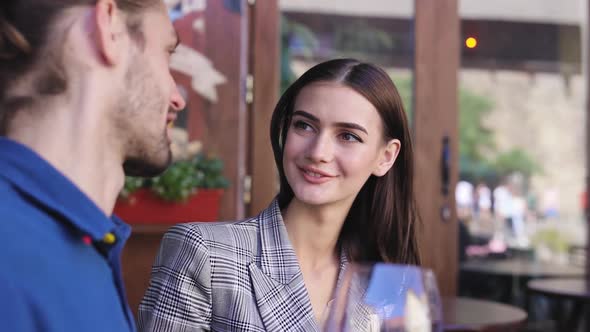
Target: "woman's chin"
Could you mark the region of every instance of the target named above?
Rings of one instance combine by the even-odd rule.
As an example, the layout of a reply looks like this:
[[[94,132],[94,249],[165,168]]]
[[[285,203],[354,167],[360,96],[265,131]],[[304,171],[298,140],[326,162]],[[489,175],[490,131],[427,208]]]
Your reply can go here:
[[[327,195],[323,194],[315,194],[305,193],[307,194],[303,194],[299,195],[295,194],[295,198],[302,203],[306,205],[318,206],[327,204],[331,201]]]

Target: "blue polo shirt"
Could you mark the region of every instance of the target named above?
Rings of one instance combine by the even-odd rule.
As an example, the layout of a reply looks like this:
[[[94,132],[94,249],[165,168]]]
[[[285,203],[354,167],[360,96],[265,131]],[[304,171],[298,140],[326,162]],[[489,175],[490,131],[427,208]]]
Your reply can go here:
[[[62,174],[29,148],[0,136],[0,262],[0,331],[47,331],[72,332],[87,331],[114,332],[135,330],[134,321],[127,303],[121,275],[120,257],[123,246],[130,234],[130,227],[115,217],[108,218],[93,202]]]

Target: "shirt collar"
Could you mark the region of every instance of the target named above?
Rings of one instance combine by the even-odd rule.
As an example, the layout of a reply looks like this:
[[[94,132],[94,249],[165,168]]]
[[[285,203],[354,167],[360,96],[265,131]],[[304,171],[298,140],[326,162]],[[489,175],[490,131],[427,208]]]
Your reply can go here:
[[[106,234],[117,229],[117,233],[128,233],[128,226],[115,216],[108,218],[97,205],[66,177],[30,148],[9,139],[0,137],[0,176],[22,194],[43,207],[59,215],[72,226],[96,241],[102,240]]]

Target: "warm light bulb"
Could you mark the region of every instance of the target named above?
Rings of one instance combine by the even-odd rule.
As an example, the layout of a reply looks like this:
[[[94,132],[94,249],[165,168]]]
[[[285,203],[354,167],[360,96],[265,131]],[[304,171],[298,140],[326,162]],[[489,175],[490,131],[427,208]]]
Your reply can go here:
[[[476,47],[478,43],[477,39],[473,37],[468,37],[465,41],[465,43],[466,47],[472,49]]]

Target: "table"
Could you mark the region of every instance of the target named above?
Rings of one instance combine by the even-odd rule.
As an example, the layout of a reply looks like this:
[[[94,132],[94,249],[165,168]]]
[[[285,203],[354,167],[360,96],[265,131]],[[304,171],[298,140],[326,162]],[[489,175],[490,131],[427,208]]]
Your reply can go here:
[[[513,306],[485,300],[473,299],[461,297],[448,297],[442,298],[443,312],[443,326],[445,332],[473,331],[482,332],[506,331],[505,332],[519,331],[524,327],[527,317],[526,311]]]
[[[586,331],[590,331],[590,282],[584,278],[565,279],[563,278],[554,278],[552,279],[542,279],[529,281],[527,285],[529,292],[546,296],[559,301],[573,301],[573,307],[569,316],[560,311],[558,319],[559,331],[576,331],[581,319],[585,306],[586,308]],[[559,308],[565,307],[560,304]]]
[[[460,265],[460,270],[462,274],[480,274],[499,278],[502,286],[497,289],[501,294],[494,299],[502,302],[514,304],[521,306],[527,307],[528,303],[527,294],[523,291],[526,287],[526,282],[532,279],[543,278],[572,277],[582,277],[586,274],[583,267],[567,265],[562,265],[523,259],[504,259],[502,260],[474,260],[465,262]]]
[[[463,263],[460,267],[461,271],[493,275],[532,278],[563,277],[581,277],[585,275],[585,271],[582,267],[566,265],[560,265],[524,259],[506,259],[504,260],[474,260]]]

